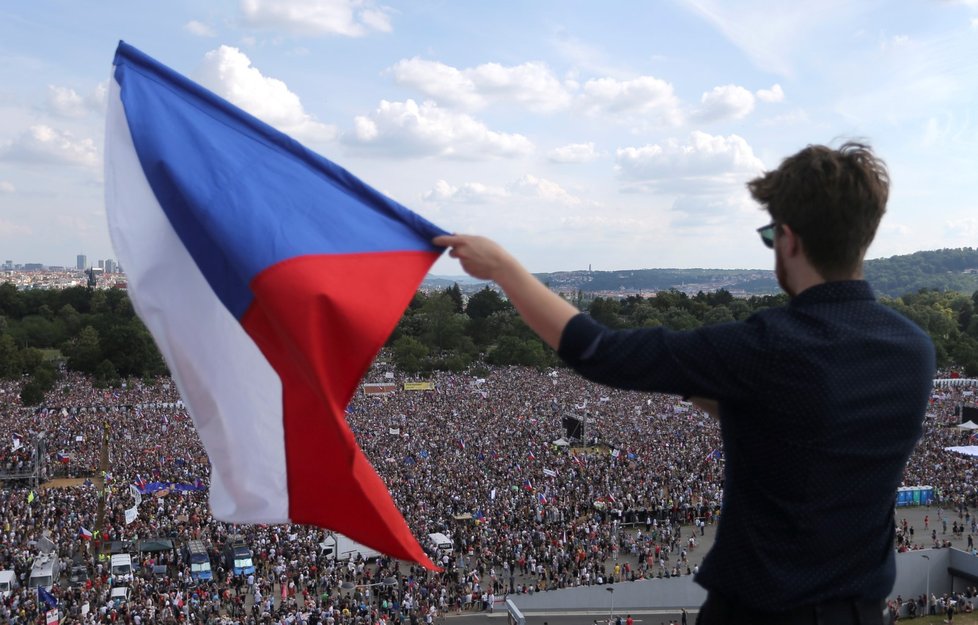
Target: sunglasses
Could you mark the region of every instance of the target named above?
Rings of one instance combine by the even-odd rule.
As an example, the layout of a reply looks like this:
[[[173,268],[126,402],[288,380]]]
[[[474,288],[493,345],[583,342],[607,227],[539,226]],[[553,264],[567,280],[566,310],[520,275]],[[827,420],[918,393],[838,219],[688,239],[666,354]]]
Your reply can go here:
[[[772,222],[772,223],[761,227],[757,229],[762,241],[766,247],[773,249],[774,243],[775,231],[777,227],[776,223]]]

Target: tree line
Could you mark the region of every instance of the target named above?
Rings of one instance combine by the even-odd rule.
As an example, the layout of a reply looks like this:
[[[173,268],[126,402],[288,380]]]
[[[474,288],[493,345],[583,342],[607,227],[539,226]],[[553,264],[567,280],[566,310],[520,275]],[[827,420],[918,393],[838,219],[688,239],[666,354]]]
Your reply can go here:
[[[558,364],[556,354],[544,345],[521,320],[512,305],[488,286],[465,300],[457,284],[441,291],[417,294],[388,342],[395,364],[405,372],[418,373],[434,370],[463,370],[479,363],[547,367]],[[590,297],[578,290],[573,303],[609,328],[648,327],[662,326],[674,330],[689,330],[706,325],[744,320],[761,309],[785,304],[789,300],[785,294],[736,298],[726,290],[691,295],[668,289],[648,298],[635,295],[624,298]],[[914,321],[934,339],[939,367],[957,367],[970,376],[978,376],[978,290],[969,296],[958,292],[923,289],[900,297],[880,296],[880,301]]]
[[[167,372],[164,362],[149,332],[135,314],[126,292],[120,289],[96,290],[80,286],[57,290],[18,290],[12,283],[2,283],[0,287],[0,378],[15,379],[29,376],[22,387],[21,398],[24,405],[38,405],[60,376],[60,363],[70,370],[90,374],[96,387],[108,387],[119,384],[126,377],[154,378]]]
[[[149,332],[136,315],[126,292],[120,289],[97,290],[79,286],[61,290],[19,290],[11,283],[0,284],[0,378],[22,380],[21,399],[25,405],[37,405],[54,385],[63,368],[89,375],[96,387],[111,387],[132,376],[149,380],[167,373],[166,366]],[[509,301],[488,286],[466,298],[456,284],[441,291],[417,292],[387,343],[393,362],[406,373],[422,375],[435,370],[475,370],[484,365],[517,365],[543,368],[560,365],[555,353],[543,344],[522,321]],[[787,303],[785,294],[736,298],[724,290],[693,295],[669,289],[649,298],[634,296],[623,298],[591,297],[579,291],[572,297],[573,303],[610,328],[661,326],[676,330],[687,330],[710,324],[743,320],[762,309]],[[914,321],[933,338],[940,367],[959,367],[967,376],[978,376],[978,290],[971,295],[924,289],[896,298],[883,296],[879,300]]]

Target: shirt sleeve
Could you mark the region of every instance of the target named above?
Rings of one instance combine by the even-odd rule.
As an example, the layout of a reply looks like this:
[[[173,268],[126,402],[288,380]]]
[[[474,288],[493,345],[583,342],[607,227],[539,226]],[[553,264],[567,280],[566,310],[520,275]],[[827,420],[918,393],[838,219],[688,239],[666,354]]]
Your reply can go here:
[[[746,321],[708,326],[689,331],[673,331],[660,327],[623,330],[610,330],[582,312],[570,320],[562,333],[558,354],[573,369],[590,380],[621,389],[651,391],[731,401],[740,401],[751,397],[758,383],[764,376],[763,324],[756,316]]]

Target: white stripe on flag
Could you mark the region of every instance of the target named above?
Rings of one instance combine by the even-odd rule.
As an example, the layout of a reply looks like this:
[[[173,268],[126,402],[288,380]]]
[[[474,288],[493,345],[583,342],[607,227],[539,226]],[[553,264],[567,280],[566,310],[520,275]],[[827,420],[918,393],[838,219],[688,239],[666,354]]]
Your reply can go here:
[[[151,189],[135,152],[120,97],[120,88],[112,76],[106,126],[105,188],[107,213],[114,248],[128,278],[134,307],[154,336],[167,338],[160,347],[205,446],[211,451],[212,468],[210,498],[213,516],[218,519],[251,522],[279,523],[289,521],[281,385],[277,375],[238,322],[219,301],[176,234]]]

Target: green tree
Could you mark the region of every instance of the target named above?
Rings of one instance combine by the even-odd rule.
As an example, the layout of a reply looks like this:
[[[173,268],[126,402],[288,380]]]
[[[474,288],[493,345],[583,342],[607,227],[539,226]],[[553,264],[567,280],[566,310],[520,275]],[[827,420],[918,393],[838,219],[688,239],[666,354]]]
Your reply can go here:
[[[63,331],[53,322],[39,315],[28,315],[23,318],[10,332],[18,343],[22,345],[44,348],[54,347],[64,338],[62,335]]]
[[[463,341],[465,334],[465,317],[455,311],[455,301],[445,293],[440,293],[429,298],[419,313],[424,321],[424,330],[421,336],[422,341],[435,355],[447,350],[455,350],[464,346]]]
[[[17,379],[22,373],[22,362],[19,349],[12,337],[3,333],[0,337],[0,377],[7,379]]]
[[[98,388],[106,388],[119,385],[120,381],[119,375],[113,363],[106,359],[99,363],[95,370],[93,378],[94,385]]]
[[[522,340],[514,336],[504,336],[499,341],[494,349],[488,354],[486,359],[490,364],[499,365],[517,365],[541,368],[548,366],[551,362],[550,353],[538,339]]]
[[[427,360],[430,353],[430,350],[416,338],[405,335],[397,339],[392,346],[393,360],[397,367],[402,371],[413,374],[425,370],[427,366]]]
[[[101,343],[98,331],[93,326],[84,326],[76,337],[63,346],[62,353],[66,356],[68,368],[85,373],[94,373],[99,362],[103,360]]]
[[[465,311],[468,316],[473,319],[484,319],[489,317],[498,312],[511,308],[510,304],[500,296],[501,295],[497,292],[487,286],[470,297]]]
[[[452,283],[454,284],[446,289],[445,294],[450,298],[454,305],[454,313],[460,314],[464,312],[464,299],[460,289],[457,283]]]
[[[0,283],[0,313],[8,317],[15,319],[19,319],[23,313],[23,304],[19,293],[15,285],[9,282]]]
[[[598,297],[591,302],[588,312],[594,320],[610,328],[619,328],[623,326],[620,316],[620,312],[621,306],[618,300]]]
[[[23,385],[20,395],[22,405],[27,406],[35,406],[40,404],[44,401],[45,391],[35,380],[31,380]]]
[[[17,358],[20,364],[21,372],[25,374],[34,375],[36,371],[44,362],[44,356],[40,349],[31,347],[27,347],[19,350]]]

